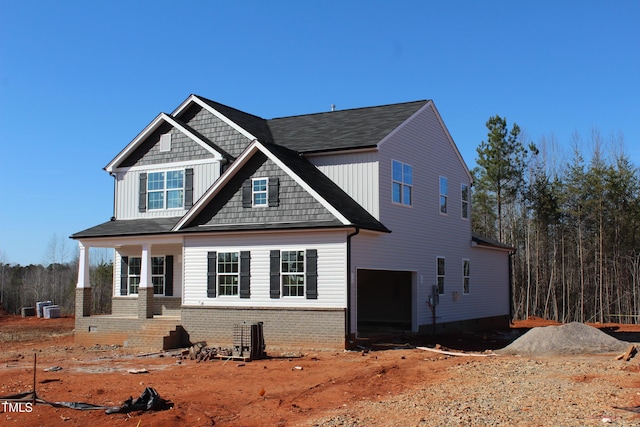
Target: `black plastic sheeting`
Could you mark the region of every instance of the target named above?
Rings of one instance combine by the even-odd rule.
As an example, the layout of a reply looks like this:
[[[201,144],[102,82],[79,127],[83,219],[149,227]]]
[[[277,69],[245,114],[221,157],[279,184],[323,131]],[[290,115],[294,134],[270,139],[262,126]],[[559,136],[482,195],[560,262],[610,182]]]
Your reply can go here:
[[[140,411],[163,410],[171,408],[173,404],[160,397],[157,391],[150,387],[146,387],[140,397],[134,399],[130,397],[124,401],[122,405],[113,407],[104,406],[81,402],[51,402],[41,399],[33,391],[0,397],[0,401],[15,402],[33,402],[37,404],[44,404],[56,407],[65,407],[80,410],[105,410],[105,414],[122,413],[126,413],[136,411]]]

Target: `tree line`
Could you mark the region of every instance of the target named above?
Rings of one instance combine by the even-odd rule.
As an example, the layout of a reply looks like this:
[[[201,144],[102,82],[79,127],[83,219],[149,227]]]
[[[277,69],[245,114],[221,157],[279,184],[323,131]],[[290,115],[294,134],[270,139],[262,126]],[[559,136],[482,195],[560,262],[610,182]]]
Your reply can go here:
[[[60,307],[62,314],[73,314],[75,310],[75,291],[78,275],[78,254],[70,250],[65,240],[54,236],[49,243],[46,257],[48,262],[46,266],[41,264],[31,264],[27,266],[8,263],[0,250],[0,308],[11,314],[20,314],[23,307],[35,307],[36,302],[45,301],[51,301]],[[104,253],[96,257],[98,261],[90,266],[90,281],[92,285],[92,312],[98,314],[111,312],[112,280],[113,269],[112,264]]]
[[[639,323],[640,312],[640,174],[624,151],[622,135],[603,138],[597,129],[592,130],[587,141],[575,132],[571,141],[572,153],[566,158],[555,150],[558,144],[555,138],[544,138],[537,144],[527,143],[516,123],[510,128],[505,118],[494,116],[487,121],[488,135],[477,149],[477,165],[474,169],[473,226],[475,231],[510,245],[515,249],[512,259],[512,312],[515,319],[537,316],[560,321]],[[591,149],[589,153],[583,152],[585,145]]]

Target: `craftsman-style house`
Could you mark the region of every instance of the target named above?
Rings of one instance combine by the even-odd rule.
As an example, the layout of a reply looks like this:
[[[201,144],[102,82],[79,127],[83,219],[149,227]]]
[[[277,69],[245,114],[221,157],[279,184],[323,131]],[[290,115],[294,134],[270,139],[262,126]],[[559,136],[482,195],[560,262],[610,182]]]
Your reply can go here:
[[[178,328],[192,340],[220,346],[231,342],[234,324],[262,322],[266,345],[284,348],[342,348],[355,338],[377,328],[411,331],[503,324],[509,319],[509,247],[471,234],[471,192],[472,178],[432,100],[271,119],[264,119],[192,94],[171,114],[161,113],[104,168],[115,180],[114,211],[111,220],[70,236],[80,244],[80,265],[76,296],[76,341],[87,344],[106,343],[140,347],[170,347],[171,341],[157,339]],[[114,276],[111,315],[91,315],[90,247],[114,248]]]

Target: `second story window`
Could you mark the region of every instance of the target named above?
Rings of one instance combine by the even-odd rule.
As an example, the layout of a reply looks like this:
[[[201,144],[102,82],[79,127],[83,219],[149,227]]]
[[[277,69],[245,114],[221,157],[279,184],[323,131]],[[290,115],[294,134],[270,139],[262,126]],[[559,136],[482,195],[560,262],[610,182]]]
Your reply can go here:
[[[256,178],[252,180],[252,205],[255,207],[268,205],[268,178]]]
[[[412,166],[395,160],[392,160],[392,199],[393,203],[401,204],[411,206],[412,204],[412,188],[413,184],[412,173]]]
[[[462,218],[465,219],[469,219],[469,203],[470,199],[469,190],[469,186],[465,184],[461,184],[461,190],[462,212]]]
[[[439,188],[440,198],[440,213],[445,214],[447,213],[448,205],[448,186],[446,177],[440,176]]]
[[[149,210],[184,208],[184,170],[177,170],[177,171],[157,172],[148,173],[147,180],[147,193],[148,201],[147,205]]]

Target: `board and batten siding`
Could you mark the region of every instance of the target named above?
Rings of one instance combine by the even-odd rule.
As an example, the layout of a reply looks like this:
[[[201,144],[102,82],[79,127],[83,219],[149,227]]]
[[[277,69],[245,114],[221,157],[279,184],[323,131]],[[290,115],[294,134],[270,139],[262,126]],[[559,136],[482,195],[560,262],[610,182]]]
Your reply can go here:
[[[375,151],[366,151],[335,155],[316,155],[308,157],[311,163],[338,185],[350,196],[362,206],[373,216],[379,220],[379,188],[378,153]]]
[[[184,244],[184,279],[183,306],[206,307],[265,307],[296,308],[300,307],[321,308],[346,308],[346,233],[342,231],[308,232],[245,234],[218,235],[203,237],[186,237]],[[281,297],[277,299],[270,298],[269,290],[270,276],[270,250],[304,250],[316,249],[318,268],[317,272],[318,292],[318,299],[307,299],[303,297]],[[250,298],[242,299],[237,296],[218,296],[214,298],[207,298],[207,253],[212,251],[221,252],[251,251],[250,270]]]
[[[462,259],[471,259],[472,276],[481,263],[474,259],[479,252],[471,248],[471,221],[462,217],[461,184],[471,185],[469,175],[454,146],[450,143],[434,109],[429,105],[399,128],[380,144],[379,158],[380,221],[392,231],[388,234],[376,235],[361,233],[353,238],[352,277],[356,277],[357,269],[383,269],[414,272],[416,277],[413,292],[413,329],[418,330],[419,326],[431,323],[431,312],[426,303],[431,292],[431,287],[436,284],[436,258],[445,257],[445,293],[440,296],[440,304],[437,309],[438,322],[448,322],[508,313],[509,308],[488,298],[485,305],[474,300],[480,284],[472,277],[472,283],[476,283],[470,295],[462,295]],[[392,183],[391,176],[393,159],[412,166],[413,170],[412,205],[406,206],[392,203]],[[448,214],[441,214],[439,208],[439,179],[441,175],[448,179]],[[357,296],[357,286],[352,286],[353,301]],[[496,273],[495,277],[506,280],[509,276]],[[354,328],[357,316],[353,316],[351,320]],[[500,295],[509,295],[506,291],[500,289]],[[475,307],[473,313],[467,312],[471,306]],[[483,275],[476,280],[485,280]]]
[[[211,162],[190,164],[188,163],[155,165],[143,170],[137,168],[133,170],[129,170],[125,172],[120,171],[116,173],[116,202],[115,215],[118,220],[129,219],[164,217],[173,217],[182,216],[186,213],[186,209],[170,209],[148,210],[145,212],[139,212],[139,189],[140,173],[144,172],[146,173],[158,171],[193,169],[193,203],[195,203],[204,193],[220,176],[220,164],[217,160]]]

